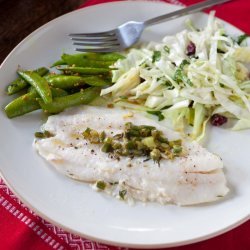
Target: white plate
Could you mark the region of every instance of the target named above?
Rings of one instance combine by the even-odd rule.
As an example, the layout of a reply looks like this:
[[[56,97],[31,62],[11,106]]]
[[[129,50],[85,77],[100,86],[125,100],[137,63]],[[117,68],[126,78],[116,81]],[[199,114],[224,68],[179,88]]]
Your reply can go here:
[[[39,128],[43,121],[40,112],[11,120],[6,118],[4,112],[0,111],[0,169],[5,180],[20,199],[41,216],[51,222],[69,231],[101,242],[118,245],[144,248],[177,246],[203,240],[226,231],[238,225],[249,218],[250,210],[250,168],[249,164],[250,132],[246,131],[237,133],[217,128],[212,129],[209,133],[206,145],[209,149],[222,157],[226,167],[225,172],[232,191],[223,201],[207,205],[187,207],[180,207],[172,205],[163,206],[155,204],[144,205],[140,204],[131,207],[124,203],[102,194],[94,192],[89,186],[69,179],[59,174],[38,156],[32,148],[33,135]],[[0,97],[1,108],[12,99],[5,95],[4,90],[5,86],[16,77],[16,70],[19,64],[23,68],[35,68],[43,65],[48,66],[60,57],[63,52],[74,52],[67,34],[73,32],[88,32],[108,30],[128,20],[142,20],[175,10],[176,6],[158,2],[134,2],[118,2],[95,6],[73,12],[63,16],[50,22],[34,32],[15,48],[1,66],[0,73],[1,90]],[[152,27],[144,33],[143,40],[159,40],[166,34],[172,34],[184,28],[184,18]],[[204,25],[208,16],[204,14],[197,14],[192,17],[197,25]],[[239,30],[228,24],[225,24],[231,34],[240,34]]]

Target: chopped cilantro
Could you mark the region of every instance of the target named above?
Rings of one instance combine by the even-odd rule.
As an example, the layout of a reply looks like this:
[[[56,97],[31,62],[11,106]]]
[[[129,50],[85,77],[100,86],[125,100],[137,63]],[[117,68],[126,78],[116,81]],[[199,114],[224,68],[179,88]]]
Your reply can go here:
[[[170,49],[166,44],[164,47],[164,50],[168,53],[170,53]]]
[[[183,60],[179,67],[176,70],[174,76],[174,80],[178,83],[182,83],[182,82],[187,84],[191,86],[192,86],[192,84],[191,80],[187,78],[188,77],[184,74],[183,70],[186,64],[187,65],[191,63],[189,61],[185,59],[186,60]]]
[[[167,88],[169,90],[173,90],[174,88],[174,87],[170,81],[166,81],[164,84]]]
[[[152,61],[153,63],[160,60],[161,56],[161,52],[159,51],[155,51],[153,52]]]
[[[237,42],[240,46],[241,44],[241,43],[249,37],[249,34],[242,34],[244,35],[240,35],[237,39]]]
[[[147,113],[154,115],[156,115],[158,117],[158,121],[161,121],[165,119],[165,118],[161,111],[147,111]]]

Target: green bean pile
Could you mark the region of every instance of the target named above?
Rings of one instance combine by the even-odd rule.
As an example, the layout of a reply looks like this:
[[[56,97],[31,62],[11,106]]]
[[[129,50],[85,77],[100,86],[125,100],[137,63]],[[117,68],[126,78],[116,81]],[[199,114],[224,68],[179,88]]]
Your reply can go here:
[[[31,71],[18,70],[17,73],[19,77],[7,86],[7,95],[17,95],[18,97],[5,106],[5,111],[8,118],[12,118],[26,114],[36,110],[41,109],[46,113],[51,114],[55,114],[60,112],[69,107],[89,103],[99,96],[101,88],[111,85],[111,70],[110,66],[114,64],[119,59],[125,58],[123,56],[117,53],[81,53],[77,54],[63,54],[60,60],[54,63],[52,66],[62,73],[57,74],[44,67],[39,68]]]

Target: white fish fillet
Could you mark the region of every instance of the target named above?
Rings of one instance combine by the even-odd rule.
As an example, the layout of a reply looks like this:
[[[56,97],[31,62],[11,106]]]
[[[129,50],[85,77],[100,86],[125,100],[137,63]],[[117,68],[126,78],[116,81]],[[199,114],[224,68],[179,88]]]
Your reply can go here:
[[[183,140],[183,146],[186,153],[184,157],[178,157],[173,160],[168,160],[162,159],[159,166],[151,160],[144,162],[145,157],[140,157],[132,159],[125,157],[121,157],[119,161],[104,153],[100,149],[100,145],[92,144],[85,140],[81,134],[88,127],[96,130],[100,132],[104,130],[109,135],[122,132],[125,122],[131,122],[136,125],[152,125],[163,132],[166,137],[170,140],[174,140],[180,138],[179,134],[173,131],[161,126],[156,122],[137,113],[131,115],[131,111],[118,109],[98,108],[86,106],[70,109],[58,115],[50,116],[42,129],[49,131],[56,136],[35,141],[34,145],[40,155],[48,161],[58,170],[62,173],[72,178],[86,182],[94,182],[102,180],[108,183],[120,182],[115,189],[122,188],[127,190],[127,195],[133,198],[144,202],[148,201],[157,202],[164,204],[168,203],[172,203],[180,205],[189,205],[214,201],[227,194],[229,190],[226,185],[226,180],[223,171],[223,162],[219,157],[209,152],[197,143]]]

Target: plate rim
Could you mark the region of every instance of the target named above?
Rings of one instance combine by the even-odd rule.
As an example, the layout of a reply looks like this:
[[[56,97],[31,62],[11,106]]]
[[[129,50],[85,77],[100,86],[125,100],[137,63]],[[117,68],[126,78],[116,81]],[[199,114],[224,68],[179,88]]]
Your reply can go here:
[[[41,212],[25,199],[6,178],[1,168],[0,169],[0,176],[4,182],[7,186],[21,202],[31,210],[35,212],[36,214],[57,227],[61,228],[67,232],[72,233],[84,238],[104,244],[116,246],[121,247],[132,247],[140,249],[163,248],[182,246],[186,245],[200,242],[218,236],[231,230],[239,226],[250,219],[250,213],[236,222],[231,224],[224,228],[205,235],[202,235],[198,237],[194,237],[187,240],[176,241],[168,243],[160,243],[146,244],[146,245],[139,243],[130,243],[103,239],[86,234],[88,233],[83,233],[68,227],[54,220],[46,215],[45,213]],[[98,3],[94,5],[88,6],[71,11],[52,20],[44,24],[32,32],[16,45],[7,56],[3,61],[0,66],[0,71],[6,62],[18,48],[24,44],[32,37],[48,26],[66,16],[71,15],[78,12],[84,11],[89,8],[95,8],[96,6],[109,5],[117,5],[131,2],[132,3],[139,2],[146,3],[150,3],[174,6],[179,8],[183,8],[183,6],[161,1],[137,0],[138,1],[132,0],[121,1],[117,0],[118,1],[103,3]],[[245,32],[235,26],[224,20],[217,17],[217,19],[222,20],[226,24],[232,26],[242,33]],[[207,15],[207,13],[201,12],[197,12],[203,14]]]
[[[75,234],[75,235],[86,238],[93,241],[104,244],[111,245],[119,247],[123,247],[143,249],[150,249],[154,248],[157,249],[174,247],[183,246],[200,242],[219,236],[241,225],[250,219],[250,214],[245,216],[240,220],[220,230],[218,230],[204,236],[194,237],[187,240],[177,241],[169,243],[149,244],[144,245],[139,243],[134,243],[120,242],[102,239],[83,233],[68,227],[54,220],[38,210],[23,197],[20,195],[13,185],[9,183],[0,170],[1,177],[4,182],[7,186],[22,203],[39,216],[55,226],[59,227],[69,233]]]

